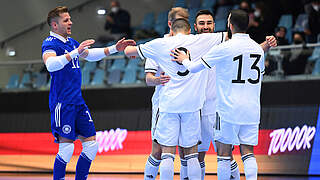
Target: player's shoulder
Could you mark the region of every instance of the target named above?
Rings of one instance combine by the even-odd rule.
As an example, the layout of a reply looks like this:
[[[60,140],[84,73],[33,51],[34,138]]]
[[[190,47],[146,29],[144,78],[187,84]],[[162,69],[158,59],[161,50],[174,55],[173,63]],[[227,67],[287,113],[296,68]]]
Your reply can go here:
[[[51,44],[55,43],[56,39],[54,36],[48,36],[48,37],[44,39],[43,44]]]

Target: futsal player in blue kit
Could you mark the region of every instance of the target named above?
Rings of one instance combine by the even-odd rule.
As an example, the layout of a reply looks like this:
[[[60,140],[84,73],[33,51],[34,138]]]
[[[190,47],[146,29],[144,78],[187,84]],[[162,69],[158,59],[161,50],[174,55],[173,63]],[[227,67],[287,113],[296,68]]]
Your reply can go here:
[[[88,49],[94,42],[94,40],[86,40],[79,44],[76,40],[70,38],[72,22],[67,7],[56,7],[48,13],[47,21],[51,29],[50,36],[43,41],[42,48],[42,58],[51,76],[51,84],[49,98],[49,107],[51,115],[51,127],[56,143],[59,143],[59,151],[56,156],[53,171],[53,179],[58,180],[65,179],[65,169],[72,156],[74,149],[73,141],[79,138],[82,143],[83,148],[78,160],[76,168],[76,180],[86,180],[88,175],[91,163],[95,158],[98,148],[95,135],[96,135],[94,123],[89,110],[81,94],[81,70],[79,64],[79,56],[89,61],[97,61],[111,54],[119,51],[123,51],[126,46],[135,44],[134,40],[126,40],[122,39],[118,41],[116,45],[104,48],[98,48]]]

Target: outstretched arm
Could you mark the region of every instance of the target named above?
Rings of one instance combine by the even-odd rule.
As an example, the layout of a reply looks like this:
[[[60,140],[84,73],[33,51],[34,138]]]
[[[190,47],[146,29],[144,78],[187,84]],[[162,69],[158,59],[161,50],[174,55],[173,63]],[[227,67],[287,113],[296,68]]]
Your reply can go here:
[[[85,59],[89,61],[98,61],[107,56],[114,53],[121,51],[123,51],[127,46],[134,45],[136,44],[134,40],[125,40],[125,38],[123,38],[120,40],[114,45],[104,48],[98,48],[86,49],[80,56]]]

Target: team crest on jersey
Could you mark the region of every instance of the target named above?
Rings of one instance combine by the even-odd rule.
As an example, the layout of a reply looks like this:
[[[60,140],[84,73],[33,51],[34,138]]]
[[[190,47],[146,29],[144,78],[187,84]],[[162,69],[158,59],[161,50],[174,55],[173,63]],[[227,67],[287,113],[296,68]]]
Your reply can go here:
[[[62,129],[63,133],[65,134],[69,134],[71,131],[71,126],[69,125],[64,125]]]

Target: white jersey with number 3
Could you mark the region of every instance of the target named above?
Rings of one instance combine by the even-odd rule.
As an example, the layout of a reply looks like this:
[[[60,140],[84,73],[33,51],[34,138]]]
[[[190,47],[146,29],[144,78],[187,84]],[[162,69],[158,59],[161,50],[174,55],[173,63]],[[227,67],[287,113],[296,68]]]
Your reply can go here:
[[[216,66],[216,76],[217,84],[216,82],[217,92],[217,111],[221,121],[225,121],[230,123],[244,125],[255,124],[259,124],[260,120],[260,95],[262,76],[264,69],[264,52],[260,45],[251,39],[248,34],[237,33],[232,36],[232,39],[212,48],[202,59],[202,64],[209,68]]]
[[[175,48],[183,47],[189,50],[192,61],[197,61],[208,52],[211,47],[219,44],[224,41],[224,33],[206,33],[208,34],[192,35],[185,35],[179,34],[175,36],[163,38],[159,38],[138,46],[137,50],[141,58],[149,58],[155,60],[166,74],[170,76],[170,81],[162,88],[159,103],[159,108],[160,112],[175,113],[179,113],[194,112],[202,108],[205,98],[205,89],[208,76],[206,71],[198,73],[190,73],[183,65],[173,61],[170,55],[171,51]]]

